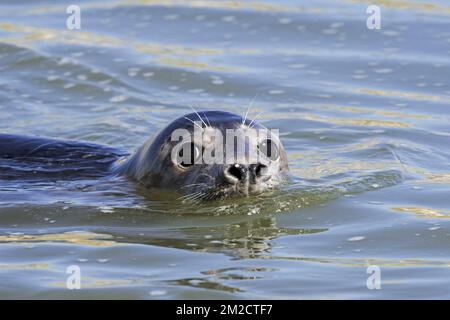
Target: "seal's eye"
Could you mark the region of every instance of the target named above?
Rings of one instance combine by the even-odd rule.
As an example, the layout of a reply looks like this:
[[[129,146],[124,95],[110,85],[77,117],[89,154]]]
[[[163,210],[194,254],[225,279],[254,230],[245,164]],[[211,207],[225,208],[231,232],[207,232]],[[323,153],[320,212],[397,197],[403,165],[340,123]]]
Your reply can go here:
[[[185,168],[194,165],[196,160],[201,156],[201,148],[196,144],[192,142],[187,142],[182,145],[178,153],[178,164]]]
[[[259,143],[258,148],[264,155],[270,159],[270,160],[275,161],[279,158],[279,150],[277,145],[274,141],[270,139],[266,139]]]

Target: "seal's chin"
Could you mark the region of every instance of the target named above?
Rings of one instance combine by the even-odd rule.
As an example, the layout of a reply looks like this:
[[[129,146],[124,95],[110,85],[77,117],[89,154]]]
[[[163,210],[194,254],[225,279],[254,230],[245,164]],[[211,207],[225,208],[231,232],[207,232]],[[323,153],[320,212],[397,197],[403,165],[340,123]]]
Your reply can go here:
[[[186,195],[182,198],[185,199],[192,200],[196,202],[205,201],[220,200],[224,200],[229,198],[240,197],[246,197],[260,194],[268,189],[261,186],[250,185],[246,184],[241,185],[236,183],[235,185],[220,185],[212,187],[206,188],[200,188],[192,190]]]

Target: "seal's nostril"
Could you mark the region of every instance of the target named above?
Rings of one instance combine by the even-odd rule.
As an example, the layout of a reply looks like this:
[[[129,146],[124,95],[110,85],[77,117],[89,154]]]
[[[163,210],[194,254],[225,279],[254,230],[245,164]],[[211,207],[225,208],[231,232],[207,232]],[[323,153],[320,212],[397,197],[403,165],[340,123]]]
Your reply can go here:
[[[265,169],[268,167],[260,163],[253,165],[252,169],[255,174],[256,177],[260,177],[260,176],[264,175]]]
[[[238,167],[234,165],[228,169],[228,173],[239,180],[242,180],[244,176],[242,170]]]

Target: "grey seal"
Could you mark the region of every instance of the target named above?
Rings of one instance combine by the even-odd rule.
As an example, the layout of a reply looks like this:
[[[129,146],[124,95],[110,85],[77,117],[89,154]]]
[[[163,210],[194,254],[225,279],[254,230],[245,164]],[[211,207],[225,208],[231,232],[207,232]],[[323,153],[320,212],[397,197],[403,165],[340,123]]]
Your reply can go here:
[[[90,143],[0,134],[0,179],[75,179],[122,176],[149,189],[162,189],[178,192],[191,199],[200,200],[222,199],[234,196],[247,196],[261,193],[267,190],[275,188],[289,179],[289,170],[286,152],[281,141],[266,128],[257,122],[232,113],[220,111],[203,111],[188,114],[173,121],[153,137],[149,139],[135,152],[131,154],[118,149]],[[227,137],[231,129],[234,133],[232,148],[225,144],[210,143],[220,136]],[[212,155],[222,154],[224,161],[208,162],[200,161],[207,150]],[[250,130],[263,130],[266,134],[256,139],[253,135],[241,137]],[[192,134],[191,138],[181,139],[173,139],[177,130]],[[201,129],[202,135],[201,141],[193,135],[196,129]],[[239,151],[235,146],[240,137],[243,150]],[[34,168],[33,173],[29,171]]]

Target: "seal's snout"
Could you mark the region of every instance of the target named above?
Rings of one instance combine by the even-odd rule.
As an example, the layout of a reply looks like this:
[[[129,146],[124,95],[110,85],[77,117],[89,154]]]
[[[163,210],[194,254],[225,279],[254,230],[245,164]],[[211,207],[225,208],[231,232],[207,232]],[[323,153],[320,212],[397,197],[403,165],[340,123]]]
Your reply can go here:
[[[267,171],[267,166],[260,163],[247,165],[236,163],[224,169],[224,176],[227,182],[231,184],[243,183],[248,181],[251,185],[257,183],[258,179],[265,175]]]

